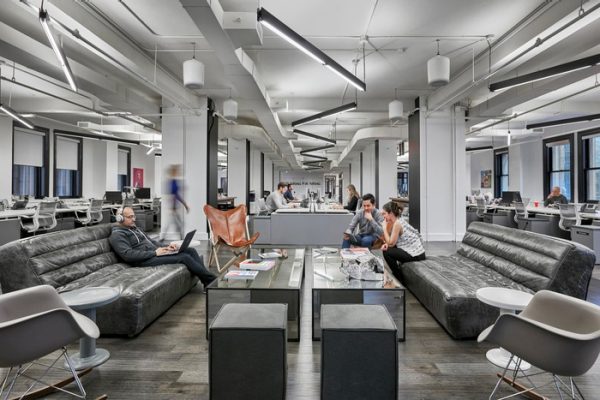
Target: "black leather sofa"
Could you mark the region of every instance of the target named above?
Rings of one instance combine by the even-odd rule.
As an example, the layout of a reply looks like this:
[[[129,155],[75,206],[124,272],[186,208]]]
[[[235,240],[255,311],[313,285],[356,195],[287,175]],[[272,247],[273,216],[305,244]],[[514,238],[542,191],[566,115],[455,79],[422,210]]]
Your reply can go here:
[[[116,288],[121,296],[114,302],[97,309],[97,322],[102,334],[136,335],[168,309],[197,283],[197,279],[187,269],[184,265],[171,265],[137,268],[122,262],[112,250],[108,241],[112,223],[41,235],[12,242],[0,247],[0,282],[3,293],[42,284],[49,284],[61,292],[91,286],[102,286]]]
[[[512,288],[532,293],[545,289],[585,299],[595,262],[595,256],[592,250],[576,243],[536,233],[479,222],[471,222],[456,254],[448,256],[432,256],[423,261],[404,263],[400,269],[402,282],[417,298],[447,331],[455,339],[475,338],[481,331],[493,323],[499,314],[499,310],[481,302],[476,297],[476,290],[487,286]]]

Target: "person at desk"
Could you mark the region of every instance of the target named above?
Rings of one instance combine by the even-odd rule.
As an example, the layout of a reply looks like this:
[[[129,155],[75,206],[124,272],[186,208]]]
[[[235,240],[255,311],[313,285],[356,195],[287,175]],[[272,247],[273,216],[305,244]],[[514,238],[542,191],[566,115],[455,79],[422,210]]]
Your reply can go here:
[[[556,186],[552,188],[551,192],[548,196],[544,202],[544,206],[547,207],[550,205],[559,204],[568,204],[568,200],[565,196],[561,194],[561,190],[560,187]]]
[[[126,207],[117,211],[117,220],[118,224],[113,227],[109,240],[110,245],[117,255],[124,261],[137,267],[146,267],[162,265],[180,264],[184,264],[191,273],[198,277],[205,287],[217,277],[205,267],[202,257],[193,249],[188,247],[186,250],[180,253],[170,254],[167,253],[178,250],[178,245],[174,243],[164,247],[161,243],[151,239],[139,228],[135,225],[135,215],[132,207]]]
[[[371,194],[365,194],[362,198],[362,208],[357,211],[348,227],[344,233],[343,238],[342,248],[350,248],[351,245],[370,248],[375,240],[383,234],[383,230],[382,225],[383,221],[383,217],[379,211],[375,208],[375,197]],[[353,233],[358,225],[358,233]]]
[[[418,261],[425,260],[425,252],[421,236],[419,232],[401,217],[403,207],[393,202],[388,202],[383,206],[382,211],[384,220],[383,229],[384,243],[381,248],[385,260],[395,276],[399,278],[400,276],[399,264],[412,261]]]
[[[353,184],[349,184],[347,188],[348,194],[348,204],[343,207],[345,209],[352,212],[356,211],[358,203],[360,196],[355,187]]]
[[[292,191],[293,189],[293,188],[292,184],[287,184],[287,189],[283,194],[284,197],[287,202],[291,202],[291,201],[295,200],[295,198]]]
[[[270,193],[265,202],[267,208],[268,208],[269,212],[273,212],[281,208],[287,208],[294,207],[294,204],[288,205],[284,197],[284,193],[287,189],[287,185],[283,182],[279,182],[277,186],[277,190]]]

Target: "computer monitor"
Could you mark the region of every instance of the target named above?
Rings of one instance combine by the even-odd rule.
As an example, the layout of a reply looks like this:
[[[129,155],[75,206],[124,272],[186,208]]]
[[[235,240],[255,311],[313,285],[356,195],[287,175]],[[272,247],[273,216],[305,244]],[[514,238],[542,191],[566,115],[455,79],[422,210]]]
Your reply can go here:
[[[223,195],[224,191],[223,188],[219,188],[217,189],[218,193],[218,194]]]
[[[502,194],[502,198],[501,203],[504,204],[510,205],[514,202],[522,202],[522,199],[519,191],[503,191]]]
[[[135,193],[135,198],[138,199],[150,199],[151,197],[151,192],[150,188],[146,188],[142,187],[143,188],[137,188],[134,193]]]
[[[120,191],[106,191],[104,196],[107,203],[117,204],[121,204],[123,200],[122,192]]]

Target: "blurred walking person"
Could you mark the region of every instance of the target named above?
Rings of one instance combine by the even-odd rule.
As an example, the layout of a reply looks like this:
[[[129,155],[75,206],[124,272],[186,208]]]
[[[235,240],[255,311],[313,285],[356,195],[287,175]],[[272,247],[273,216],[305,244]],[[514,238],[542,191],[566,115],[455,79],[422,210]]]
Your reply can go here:
[[[184,231],[183,218],[181,214],[179,204],[183,205],[184,209],[189,213],[189,207],[181,195],[181,190],[182,186],[180,178],[181,172],[181,164],[171,164],[168,169],[168,192],[171,196],[171,206],[170,204],[171,217],[164,231],[165,236],[168,232],[173,222],[176,229],[182,239],[184,236]]]

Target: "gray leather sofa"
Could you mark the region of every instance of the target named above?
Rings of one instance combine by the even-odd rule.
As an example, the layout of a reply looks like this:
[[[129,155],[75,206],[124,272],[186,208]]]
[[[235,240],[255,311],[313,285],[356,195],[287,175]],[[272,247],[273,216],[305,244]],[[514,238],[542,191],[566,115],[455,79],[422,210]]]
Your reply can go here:
[[[91,286],[106,286],[116,288],[121,294],[117,301],[101,307],[97,311],[97,323],[103,334],[136,335],[170,307],[196,284],[197,280],[184,265],[171,265],[137,268],[121,262],[112,250],[108,241],[112,224],[101,224],[96,226],[41,235],[12,242],[0,247],[0,284],[4,293],[28,287],[44,284],[51,285],[61,292]]]
[[[432,256],[423,261],[406,263],[400,267],[402,282],[418,299],[447,331],[455,339],[473,338],[495,321],[499,313],[498,309],[482,303],[476,297],[476,290],[483,287],[507,287],[532,293],[545,289],[585,299],[595,262],[595,256],[592,250],[576,243],[531,232],[479,222],[471,222],[456,254],[448,256]]]

